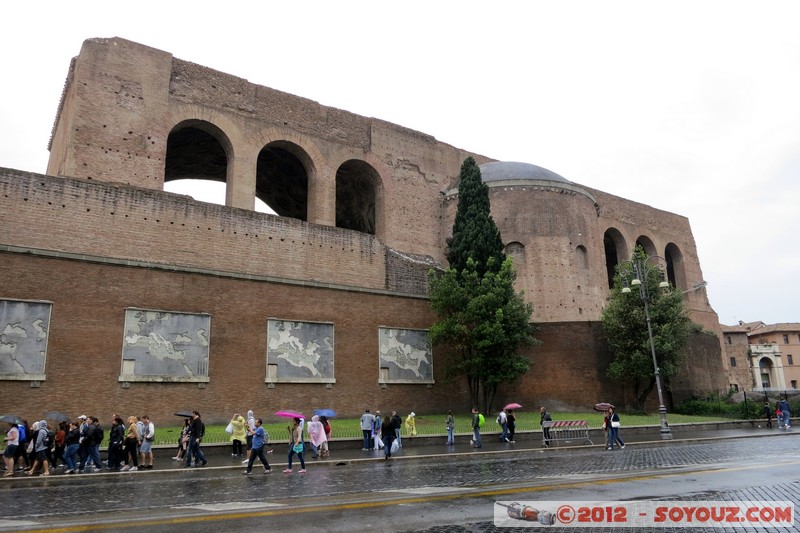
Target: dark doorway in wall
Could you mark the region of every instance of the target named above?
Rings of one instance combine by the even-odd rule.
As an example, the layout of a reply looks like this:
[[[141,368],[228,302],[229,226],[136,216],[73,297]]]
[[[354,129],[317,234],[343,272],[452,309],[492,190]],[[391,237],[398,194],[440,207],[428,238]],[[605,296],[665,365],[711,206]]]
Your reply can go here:
[[[378,195],[376,190],[380,182],[379,175],[373,167],[363,161],[355,160],[349,160],[342,164],[336,172],[336,227],[353,230],[374,235],[376,234],[376,203]]]
[[[625,259],[627,253],[624,238],[620,232],[614,228],[609,228],[604,234],[604,246],[606,265],[608,284],[609,289],[613,288],[614,278],[616,271],[616,267],[621,260]]]
[[[308,174],[306,168],[307,156],[301,148],[287,141],[276,141],[266,145],[259,154],[257,163],[256,180],[256,197],[270,207],[277,215],[294,218],[306,221],[308,206]]]
[[[229,143],[226,136],[214,125],[203,121],[194,120],[183,122],[175,126],[168,136],[165,166],[164,182],[182,179],[199,179],[226,182],[228,161],[227,150]]]

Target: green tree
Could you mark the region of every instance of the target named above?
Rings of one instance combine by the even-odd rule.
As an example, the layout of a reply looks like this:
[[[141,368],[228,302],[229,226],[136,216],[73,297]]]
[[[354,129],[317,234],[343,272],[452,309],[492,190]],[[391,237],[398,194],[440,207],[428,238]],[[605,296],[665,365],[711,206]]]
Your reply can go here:
[[[459,202],[453,229],[453,237],[448,240],[447,257],[451,267],[443,272],[431,271],[429,277],[431,306],[441,321],[431,326],[430,334],[433,345],[445,343],[454,347],[456,356],[448,368],[448,378],[466,377],[472,403],[486,412],[490,412],[499,384],[512,382],[527,372],[531,361],[517,352],[523,346],[535,343],[534,328],[530,323],[533,307],[524,301],[524,294],[516,293],[513,286],[516,277],[511,259],[506,258],[500,234],[491,216],[487,187],[482,181],[479,169],[473,158],[468,157],[462,165],[459,186]]]
[[[618,267],[610,299],[602,314],[602,326],[610,347],[613,359],[606,372],[612,379],[632,387],[638,410],[643,411],[645,402],[656,383],[643,300],[637,287],[632,287],[631,293],[623,293],[624,283]],[[659,269],[653,268],[641,275],[641,282],[647,284],[647,304],[650,317],[657,363],[664,383],[677,374],[685,357],[684,350],[692,330],[693,324],[685,308],[682,292],[672,287],[665,289],[658,287],[662,280]],[[637,247],[633,256],[633,261],[646,259],[647,255],[641,247]]]
[[[459,273],[465,269],[469,258],[475,260],[477,272],[481,275],[489,268],[489,259],[494,258],[494,268],[499,270],[505,258],[504,248],[499,230],[490,214],[490,204],[487,185],[483,183],[480,170],[474,158],[469,157],[463,162],[460,172],[458,190],[458,205],[451,236],[447,241],[446,257],[450,266]]]

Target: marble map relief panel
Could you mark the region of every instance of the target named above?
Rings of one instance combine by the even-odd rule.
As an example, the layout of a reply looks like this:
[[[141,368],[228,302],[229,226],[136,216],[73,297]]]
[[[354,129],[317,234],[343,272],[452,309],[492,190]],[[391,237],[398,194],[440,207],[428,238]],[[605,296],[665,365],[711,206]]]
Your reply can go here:
[[[40,381],[46,379],[45,368],[52,303],[44,302],[0,299],[0,380],[19,380]]]
[[[267,326],[268,343],[267,354],[267,375],[264,382],[271,383],[279,382],[326,383],[335,383],[334,370],[334,327],[333,323],[313,322],[269,318]]]
[[[431,345],[427,330],[378,327],[379,343],[379,361],[380,373],[379,382],[384,383],[434,383],[433,374],[433,357]]]
[[[211,315],[206,314],[189,313],[129,308],[125,310],[125,318],[120,381],[209,382],[208,370]]]

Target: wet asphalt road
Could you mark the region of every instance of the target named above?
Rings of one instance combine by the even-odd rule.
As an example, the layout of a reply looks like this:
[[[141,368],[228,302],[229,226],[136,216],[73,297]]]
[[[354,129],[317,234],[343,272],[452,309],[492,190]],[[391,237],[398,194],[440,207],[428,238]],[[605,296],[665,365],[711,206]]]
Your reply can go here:
[[[391,461],[383,461],[379,452],[345,449],[333,452],[331,462],[308,461],[308,473],[282,474],[286,458],[281,443],[268,457],[274,469],[269,475],[257,466],[251,476],[242,476],[242,466],[223,449],[209,454],[210,467],[185,469],[166,458],[168,450],[161,451],[154,471],[6,479],[0,485],[0,498],[3,508],[14,512],[0,520],[0,530],[14,531],[62,526],[69,532],[76,525],[123,531],[141,530],[134,522],[149,519],[151,531],[215,531],[222,525],[235,531],[266,525],[291,527],[301,520],[306,530],[327,531],[358,529],[352,523],[369,523],[375,531],[493,531],[491,501],[533,495],[541,499],[541,489],[571,499],[585,499],[586,494],[598,495],[597,489],[583,483],[614,480],[630,476],[642,477],[635,482],[612,485],[613,490],[604,492],[604,499],[630,499],[642,494],[663,498],[681,494],[679,485],[666,489],[665,483],[646,480],[643,476],[670,473],[688,474],[696,470],[760,466],[701,486],[682,481],[702,493],[712,491],[756,499],[779,496],[800,505],[800,441],[797,434],[748,430],[711,433],[716,439],[646,443],[647,439],[631,437],[625,450],[607,451],[596,445],[542,451],[535,440],[508,445],[486,439],[481,452],[461,443],[455,448],[411,443]],[[321,525],[313,522],[319,512],[328,517]],[[776,457],[788,462],[771,466]]]

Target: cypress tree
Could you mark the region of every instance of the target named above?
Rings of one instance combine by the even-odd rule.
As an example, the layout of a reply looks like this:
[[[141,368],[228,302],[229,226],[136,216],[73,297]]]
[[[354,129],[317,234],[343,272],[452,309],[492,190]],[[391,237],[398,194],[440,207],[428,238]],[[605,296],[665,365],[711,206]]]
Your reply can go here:
[[[490,204],[487,185],[483,183],[480,170],[473,157],[468,157],[462,164],[458,189],[458,205],[451,236],[447,241],[446,256],[451,268],[460,273],[466,268],[468,259],[473,259],[476,264],[475,268],[480,277],[489,270],[498,271],[505,259],[500,232],[490,214]]]

